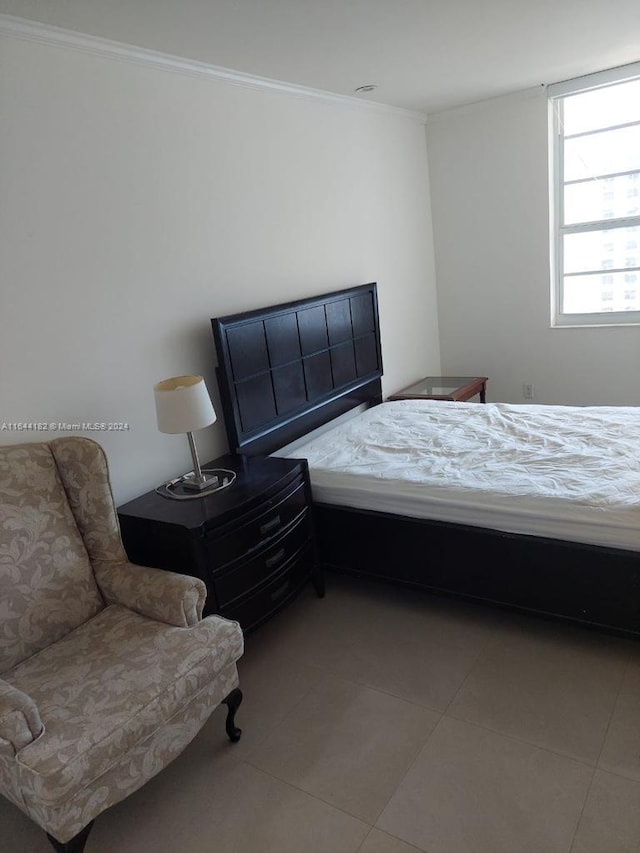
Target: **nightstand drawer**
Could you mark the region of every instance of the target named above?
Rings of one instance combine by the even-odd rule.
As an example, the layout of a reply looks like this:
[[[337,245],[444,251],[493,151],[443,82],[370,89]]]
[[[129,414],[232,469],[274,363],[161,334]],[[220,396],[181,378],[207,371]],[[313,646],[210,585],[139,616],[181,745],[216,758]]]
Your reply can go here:
[[[169,499],[153,490],[119,507],[119,519],[127,554],[140,564],[184,573],[201,579],[207,586],[204,615],[215,613],[239,620],[245,632],[262,622],[291,600],[307,580],[312,580],[318,596],[324,595],[322,572],[317,562],[310,484],[306,460],[263,456],[243,456],[226,455],[203,466],[231,470],[237,475],[233,485],[209,496],[183,501]]]
[[[307,506],[307,499],[304,482],[295,482],[269,501],[269,509],[255,516],[228,534],[220,536],[209,536],[206,540],[206,550],[209,566],[214,570],[243,557],[260,546],[281,534]]]
[[[295,556],[310,539],[312,534],[309,512],[303,511],[297,523],[268,547],[254,557],[236,564],[223,573],[217,574],[215,580],[219,603],[223,607],[265,581],[270,577],[279,574],[287,562]]]
[[[229,606],[224,608],[224,615],[228,618],[238,621],[245,632],[249,630],[280,608],[287,600],[293,596],[302,585],[311,575],[314,565],[313,549],[309,544],[267,584],[250,595],[237,600]]]

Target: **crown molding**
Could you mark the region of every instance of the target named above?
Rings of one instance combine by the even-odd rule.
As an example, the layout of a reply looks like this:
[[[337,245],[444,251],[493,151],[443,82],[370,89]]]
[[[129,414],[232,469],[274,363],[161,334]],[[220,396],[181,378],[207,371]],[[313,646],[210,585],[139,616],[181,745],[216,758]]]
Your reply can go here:
[[[256,90],[267,91],[359,110],[370,111],[415,121],[426,124],[426,115],[419,112],[303,86],[241,72],[207,63],[132,45],[0,13],[0,34],[9,37],[63,47],[81,52],[202,78],[219,81]]]

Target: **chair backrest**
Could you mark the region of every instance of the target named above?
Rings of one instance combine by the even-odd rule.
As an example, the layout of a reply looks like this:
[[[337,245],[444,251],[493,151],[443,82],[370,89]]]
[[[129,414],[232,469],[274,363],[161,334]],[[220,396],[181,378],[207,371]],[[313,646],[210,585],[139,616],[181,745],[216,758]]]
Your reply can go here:
[[[4,672],[65,635],[105,607],[94,577],[89,555],[65,490],[53,450],[58,441],[91,442],[88,438],[57,439],[50,443],[37,443],[0,447],[0,672]]]
[[[104,450],[96,441],[82,437],[74,436],[55,439],[50,445],[69,503],[92,565],[98,561],[117,562],[127,561],[127,557],[122,541],[119,523],[110,483],[108,464]]]

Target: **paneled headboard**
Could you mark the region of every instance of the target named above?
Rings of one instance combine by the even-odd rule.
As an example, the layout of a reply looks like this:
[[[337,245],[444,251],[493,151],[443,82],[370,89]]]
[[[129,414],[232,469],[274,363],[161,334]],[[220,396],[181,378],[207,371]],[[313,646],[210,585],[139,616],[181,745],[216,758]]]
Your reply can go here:
[[[371,283],[249,312],[211,319],[218,359],[217,374],[230,451],[246,454],[269,453],[362,403],[371,404],[381,402],[382,361],[376,283]]]

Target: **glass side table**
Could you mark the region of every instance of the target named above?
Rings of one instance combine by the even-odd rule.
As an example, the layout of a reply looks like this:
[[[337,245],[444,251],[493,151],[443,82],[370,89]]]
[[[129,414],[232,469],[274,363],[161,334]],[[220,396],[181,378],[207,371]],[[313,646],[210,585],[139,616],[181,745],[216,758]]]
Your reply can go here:
[[[466,401],[479,394],[481,403],[486,403],[486,384],[489,377],[439,376],[428,376],[390,396],[388,400],[427,399],[450,401]]]

